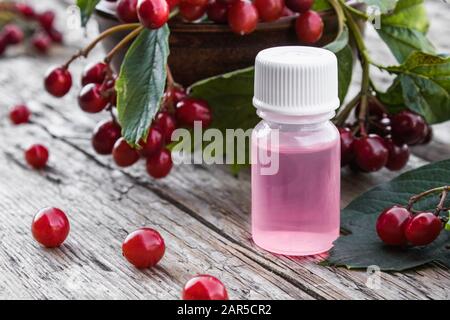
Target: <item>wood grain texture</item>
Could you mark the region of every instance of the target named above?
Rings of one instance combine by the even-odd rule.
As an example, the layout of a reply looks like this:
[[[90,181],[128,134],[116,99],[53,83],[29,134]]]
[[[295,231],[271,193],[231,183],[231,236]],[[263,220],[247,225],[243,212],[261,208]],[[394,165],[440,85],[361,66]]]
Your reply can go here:
[[[160,181],[151,180],[145,172],[143,162],[128,170],[118,170],[109,157],[96,156],[89,141],[94,124],[107,115],[89,115],[82,113],[76,103],[77,87],[64,99],[53,99],[43,91],[41,78],[48,66],[61,63],[72,53],[73,47],[55,50],[49,58],[38,58],[19,53],[0,60],[0,134],[4,142],[0,147],[0,214],[5,222],[0,227],[0,235],[3,244],[0,248],[0,298],[48,299],[52,298],[83,299],[179,298],[179,290],[189,276],[198,273],[210,273],[218,276],[225,282],[233,299],[447,299],[450,295],[450,271],[437,264],[406,273],[383,273],[381,290],[371,290],[366,285],[366,272],[319,266],[315,264],[325,257],[293,258],[273,255],[259,249],[252,243],[249,231],[250,193],[249,172],[244,172],[237,178],[233,177],[225,167],[177,166],[168,178]],[[121,242],[129,231],[144,225],[153,226],[162,232],[168,246],[167,254],[161,264],[153,270],[137,271],[125,262],[120,253]],[[67,243],[59,250],[44,250],[31,241],[29,229],[32,216],[38,208],[49,205],[62,207],[69,213],[73,228]],[[342,206],[367,189],[398,174],[384,170],[377,174],[367,175],[356,174],[343,170]],[[449,125],[436,126],[436,141],[412,158],[407,170],[449,155],[448,133]],[[29,171],[22,157],[22,150],[34,141],[50,145],[51,154],[50,167],[42,172]],[[32,124],[13,128],[5,118],[8,106],[21,101],[28,102],[33,112]],[[78,62],[73,65],[74,79],[77,79],[85,62]],[[442,10],[442,6],[432,4],[432,10]],[[93,57],[93,61],[102,54],[99,50]]]

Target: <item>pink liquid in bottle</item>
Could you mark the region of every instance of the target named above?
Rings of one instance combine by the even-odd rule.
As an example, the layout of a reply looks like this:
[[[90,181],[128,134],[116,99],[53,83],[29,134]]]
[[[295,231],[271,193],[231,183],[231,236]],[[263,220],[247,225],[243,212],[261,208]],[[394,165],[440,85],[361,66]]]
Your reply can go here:
[[[339,234],[340,216],[340,147],[338,142],[334,141],[328,143],[306,148],[279,147],[279,168],[278,173],[271,175],[261,175],[262,164],[257,160],[252,167],[252,232],[255,243],[266,250],[276,253],[290,255],[309,255],[321,253],[329,250]],[[257,159],[260,146],[255,143],[252,150],[252,159]]]

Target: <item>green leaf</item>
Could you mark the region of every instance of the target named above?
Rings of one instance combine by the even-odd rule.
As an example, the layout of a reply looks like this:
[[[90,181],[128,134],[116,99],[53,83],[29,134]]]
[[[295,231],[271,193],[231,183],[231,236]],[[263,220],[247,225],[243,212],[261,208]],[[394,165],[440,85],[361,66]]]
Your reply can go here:
[[[365,268],[371,265],[378,265],[382,270],[401,271],[420,266],[433,261],[438,261],[450,268],[450,250],[448,246],[450,239],[450,233],[442,232],[438,239],[428,246],[422,247],[401,248],[384,245],[375,232],[375,226],[378,215],[386,208],[396,204],[406,204],[409,198],[413,195],[432,188],[447,185],[450,180],[450,160],[445,160],[408,172],[389,182],[376,187],[357,198],[342,211],[341,228],[351,233],[336,240],[327,262],[331,265],[342,266],[349,268]],[[418,210],[433,210],[439,201],[439,194],[424,199],[413,207]]]
[[[77,5],[80,9],[82,26],[85,27],[90,18],[96,6],[100,1],[101,0],[77,0]]]
[[[389,14],[383,14],[381,17],[381,26],[377,31],[382,39],[387,44],[391,51],[399,62],[403,62],[413,51],[421,51],[432,54],[435,53],[435,48],[427,38],[425,34],[428,28],[429,24],[423,2],[423,0],[400,0],[397,5],[393,13]]]
[[[343,102],[347,94],[351,81],[352,77],[353,65],[353,53],[351,47],[348,45],[343,48],[343,49],[336,53],[338,61],[338,92],[341,103]]]
[[[312,9],[316,11],[323,11],[328,10],[332,8],[329,3],[328,0],[315,0]]]
[[[395,9],[395,8],[397,4],[398,0],[361,0],[369,6],[371,6],[375,7],[379,9],[381,13],[387,13]]]
[[[414,52],[402,65],[385,68],[389,71],[399,75],[387,92],[380,97],[383,102],[392,105],[396,108],[401,104],[401,97],[403,100],[403,104],[412,110],[424,116],[429,123],[439,123],[450,119],[450,59],[418,52]]]
[[[191,86],[190,91],[193,96],[207,100],[212,109],[213,115],[213,122],[211,126],[220,130],[224,135],[226,129],[242,129],[245,131],[254,127],[261,119],[256,115],[256,111],[252,104],[254,79],[254,68],[247,68],[201,81]],[[249,163],[249,146],[246,142],[246,164],[243,165],[235,164],[230,167],[235,175],[241,168]]]
[[[167,25],[163,27],[153,31],[146,29],[140,33],[128,51],[122,64],[120,75],[116,83],[118,116],[122,129],[122,135],[130,144],[137,145],[141,138],[146,138],[151,121],[159,109],[164,90],[166,83],[166,67],[169,50],[168,40],[169,36],[169,29]]]

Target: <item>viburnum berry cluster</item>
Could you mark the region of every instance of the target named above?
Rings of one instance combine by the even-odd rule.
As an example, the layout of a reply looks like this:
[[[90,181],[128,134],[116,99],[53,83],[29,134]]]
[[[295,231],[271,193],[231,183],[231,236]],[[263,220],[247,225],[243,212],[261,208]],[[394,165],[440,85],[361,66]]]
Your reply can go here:
[[[165,177],[169,174],[173,165],[171,153],[167,147],[171,142],[172,133],[180,126],[191,128],[197,120],[205,128],[212,123],[212,115],[211,110],[207,102],[203,100],[189,97],[183,88],[173,83],[169,83],[160,110],[156,115],[148,131],[147,138],[141,140],[138,146],[131,146],[121,135],[121,128],[116,118],[113,110],[116,105],[115,76],[108,63],[100,62],[88,65],[82,74],[81,81],[82,88],[78,96],[78,103],[81,109],[88,113],[98,113],[105,110],[109,112],[111,119],[100,122],[94,130],[92,141],[93,148],[100,155],[112,155],[116,164],[121,167],[128,167],[134,165],[141,158],[146,158],[146,169],[149,175],[157,179]],[[72,77],[67,66],[51,69],[47,74],[44,82],[47,91],[56,97],[62,97],[69,91],[72,85]]]
[[[369,96],[367,105],[366,114],[363,114],[358,104],[354,110],[356,121],[351,124],[345,124],[339,128],[341,140],[341,162],[342,166],[350,165],[352,169],[364,172],[372,172],[377,171],[385,167],[390,170],[396,171],[401,169],[407,164],[410,154],[409,146],[430,143],[432,136],[432,128],[428,125],[423,117],[409,110],[405,110],[394,114],[389,114],[383,104],[374,96]]]
[[[395,205],[384,210],[377,219],[376,226],[376,230],[381,240],[388,245],[397,246],[404,246],[408,245],[415,246],[425,246],[437,239],[443,228],[444,224],[448,221],[448,217],[441,217],[439,213],[448,211],[450,209],[444,207],[448,194],[450,191],[450,186],[445,186],[431,189],[410,198],[407,206]],[[441,193],[440,200],[434,212],[429,211],[417,212],[413,211],[413,205],[417,202],[425,197],[437,193]]]
[[[126,260],[139,269],[150,268],[156,266],[163,258],[166,250],[166,246],[163,238],[157,230],[144,227],[136,230],[127,235],[122,244],[122,253]],[[56,248],[62,245],[67,238],[71,229],[69,220],[65,212],[60,209],[53,207],[48,207],[38,211],[34,217],[31,226],[31,231],[35,240],[46,248]],[[185,285],[182,290],[182,300],[228,300],[228,294],[226,289],[222,282],[213,276],[207,275],[198,275],[190,279]]]
[[[7,47],[22,44],[28,37],[30,44],[37,53],[46,54],[49,50],[52,44],[61,44],[63,41],[63,36],[61,32],[57,30],[54,24],[55,18],[55,13],[50,10],[42,12],[36,12],[33,7],[22,3],[6,2],[8,3],[0,3],[0,12],[5,12],[8,17],[8,22],[0,31],[0,56],[4,53]]]
[[[180,16],[186,22],[209,21],[218,24],[228,24],[231,30],[240,35],[245,35],[255,31],[259,22],[273,22],[283,17],[298,15],[295,28],[300,41],[311,44],[317,42],[322,36],[324,25],[321,16],[311,9],[315,0],[210,0],[118,0],[109,2],[117,2],[117,15],[123,23],[131,23],[140,21],[145,27],[153,29],[161,27],[168,20],[170,11],[178,8]]]

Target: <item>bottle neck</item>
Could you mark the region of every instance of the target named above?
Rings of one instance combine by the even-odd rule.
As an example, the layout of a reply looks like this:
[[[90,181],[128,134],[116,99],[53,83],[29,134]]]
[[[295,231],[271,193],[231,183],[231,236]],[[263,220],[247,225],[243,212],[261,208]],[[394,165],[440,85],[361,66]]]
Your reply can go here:
[[[257,110],[257,114],[264,120],[269,123],[287,125],[295,125],[316,126],[327,122],[335,116],[335,112],[333,111],[325,113],[314,115],[307,115],[299,116],[285,115],[261,110]]]

